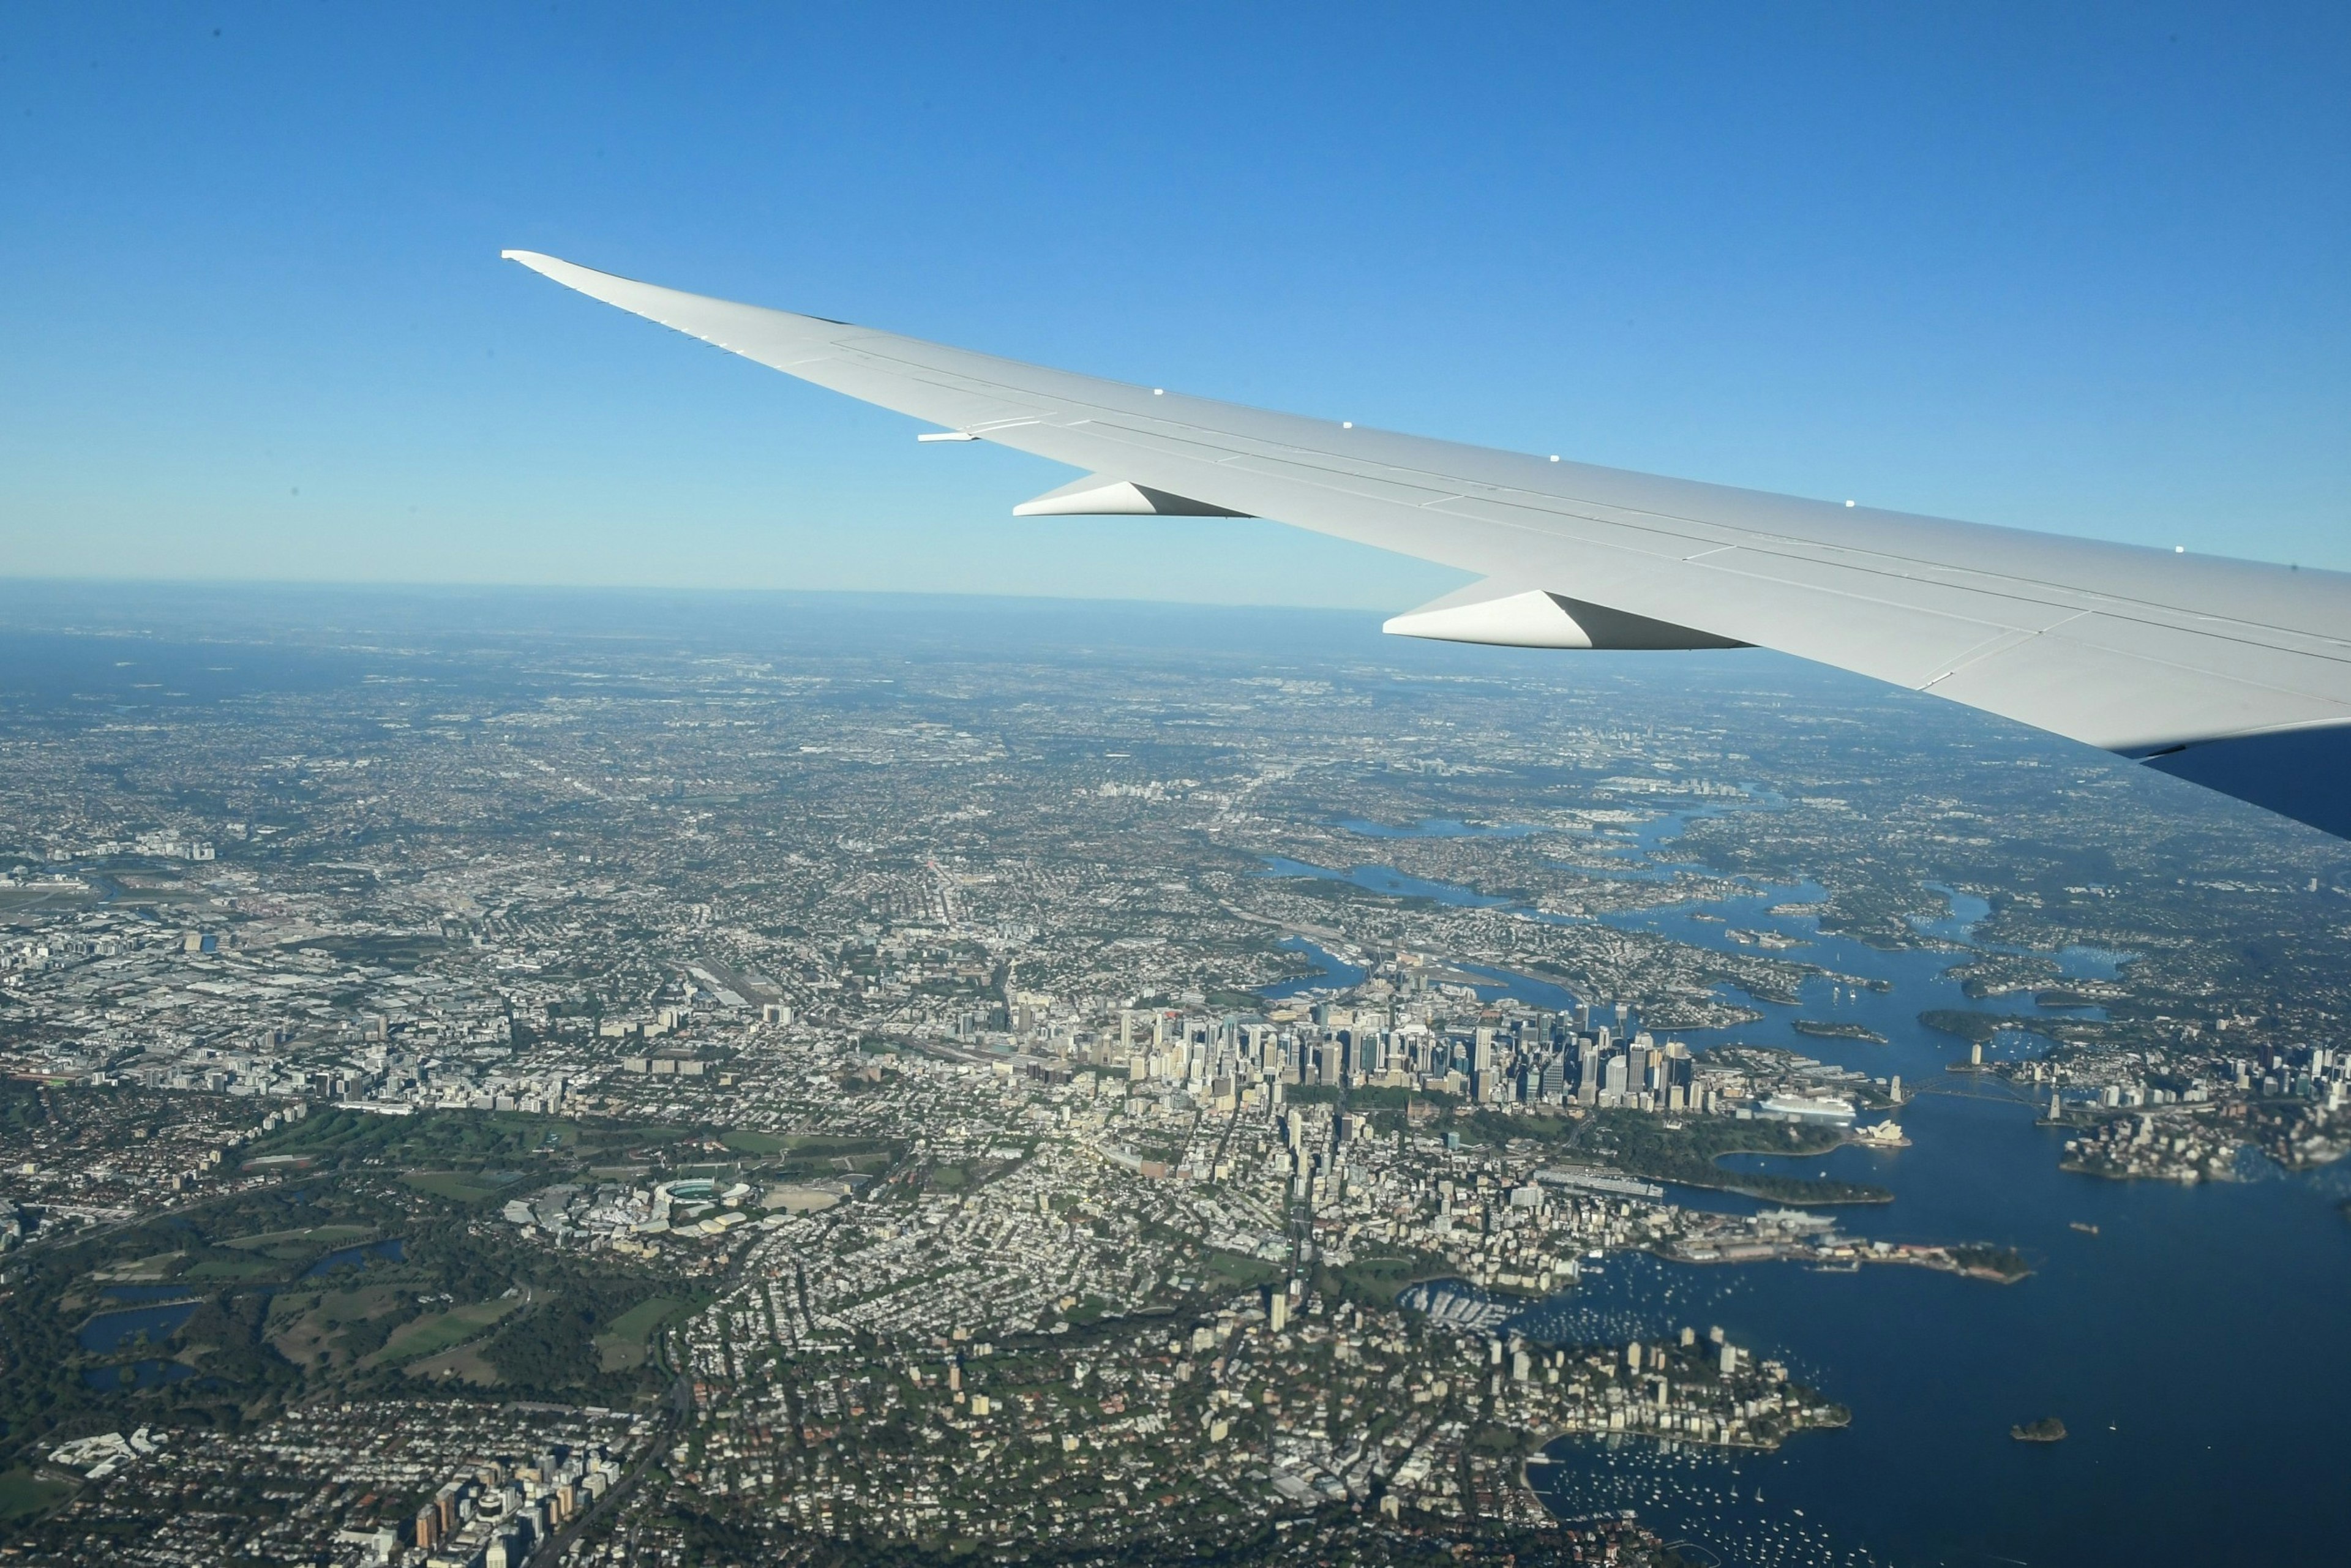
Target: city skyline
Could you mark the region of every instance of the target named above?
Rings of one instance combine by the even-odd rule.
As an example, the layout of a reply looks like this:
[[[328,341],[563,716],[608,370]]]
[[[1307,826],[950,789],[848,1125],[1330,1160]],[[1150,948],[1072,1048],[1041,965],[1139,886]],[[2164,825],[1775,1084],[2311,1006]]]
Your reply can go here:
[[[78,587],[0,594],[0,1532],[33,1563],[278,1562],[654,1568],[1006,1554],[1420,1563],[1440,1554],[1653,1562],[1673,1538],[1758,1563],[1906,1563],[1961,1552],[2121,1563],[2165,1545],[2295,1552],[2344,1529],[2324,1448],[2295,1437],[2341,1401],[2340,1377],[2264,1378],[2275,1344],[2323,1338],[2344,1267],[2340,1157],[2351,1136],[2338,841],[2051,737],[1773,656],[1541,661],[1388,640],[1346,612],[1060,605],[1010,617],[984,603],[759,597],[402,591]]]

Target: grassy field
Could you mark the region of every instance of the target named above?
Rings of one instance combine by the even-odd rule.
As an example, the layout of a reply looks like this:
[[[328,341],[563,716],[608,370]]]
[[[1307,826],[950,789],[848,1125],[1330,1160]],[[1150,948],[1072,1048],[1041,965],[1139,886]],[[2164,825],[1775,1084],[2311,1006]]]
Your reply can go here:
[[[481,1355],[481,1345],[469,1343],[407,1364],[404,1371],[411,1379],[434,1382],[446,1381],[465,1383],[476,1386],[492,1386],[499,1381],[498,1372]]]
[[[856,1157],[877,1155],[885,1155],[893,1154],[896,1145],[889,1139],[816,1134],[792,1134],[786,1139],[786,1148],[796,1155],[809,1157]]]
[[[791,1139],[786,1135],[772,1134],[746,1129],[728,1130],[720,1140],[726,1146],[737,1152],[758,1155],[777,1154],[790,1146]]]
[[[496,1197],[504,1188],[504,1184],[494,1185],[476,1176],[454,1171],[413,1171],[402,1174],[403,1182],[420,1191],[461,1203],[481,1203]]]
[[[241,1250],[265,1252],[299,1243],[299,1250],[306,1253],[317,1246],[337,1246],[370,1237],[374,1233],[371,1228],[358,1225],[330,1224],[322,1226],[266,1233],[226,1239],[218,1245]]]
[[[664,1124],[627,1124],[617,1126],[594,1128],[592,1134],[594,1145],[599,1147],[649,1145],[674,1142],[689,1135],[689,1129]]]
[[[803,1177],[882,1170],[893,1161],[899,1151],[898,1145],[886,1139],[815,1134],[778,1134],[737,1128],[723,1134],[720,1141],[730,1150],[766,1162],[780,1175]]]
[[[601,1370],[607,1372],[623,1371],[644,1363],[652,1336],[668,1318],[689,1310],[693,1303],[684,1299],[656,1296],[634,1306],[616,1319],[606,1333],[596,1337]]]
[[[1212,1290],[1229,1291],[1265,1285],[1282,1278],[1283,1270],[1278,1266],[1249,1255],[1211,1249],[1204,1253],[1198,1269],[1205,1286]]]
[[[347,1164],[381,1158],[404,1166],[447,1168],[512,1165],[534,1156],[564,1153],[579,1145],[581,1132],[574,1123],[524,1113],[426,1112],[407,1117],[376,1116],[339,1109],[317,1113],[259,1140],[248,1148],[247,1160],[282,1155],[312,1155],[323,1164]]]
[[[1890,1202],[1891,1193],[1876,1186],[1726,1168],[1717,1162],[1732,1154],[1812,1159],[1838,1147],[1845,1137],[1839,1128],[1762,1120],[1741,1121],[1723,1116],[1697,1116],[1670,1125],[1667,1118],[1637,1110],[1600,1110],[1589,1124],[1557,1116],[1479,1113],[1475,1124],[1491,1142],[1517,1134],[1570,1145],[1576,1154],[1602,1160],[1638,1177],[1739,1193],[1773,1202],[1814,1205]]]
[[[1391,1253],[1359,1253],[1343,1270],[1336,1271],[1340,1289],[1335,1292],[1382,1308],[1389,1307],[1406,1286],[1420,1280],[1443,1277],[1454,1271],[1445,1259],[1436,1254],[1400,1250]]]
[[[408,1294],[406,1287],[380,1285],[345,1291],[321,1291],[317,1296],[283,1292],[273,1301],[267,1324],[270,1343],[285,1360],[311,1371],[329,1371],[347,1365],[356,1359],[350,1341],[352,1326],[398,1316]],[[365,1328],[360,1329],[360,1352],[371,1349]],[[379,1337],[385,1330],[379,1325],[375,1332]]]
[[[406,1363],[439,1354],[475,1337],[527,1301],[528,1298],[520,1294],[461,1305],[415,1320],[396,1330],[382,1348],[365,1358],[360,1364],[370,1366],[388,1363]]]
[[[0,1474],[0,1525],[11,1525],[43,1512],[70,1494],[74,1489],[67,1483],[38,1479],[29,1469],[16,1469]]]
[[[609,1332],[611,1335],[645,1340],[664,1319],[689,1305],[688,1301],[681,1299],[657,1296],[640,1303],[614,1320]]]

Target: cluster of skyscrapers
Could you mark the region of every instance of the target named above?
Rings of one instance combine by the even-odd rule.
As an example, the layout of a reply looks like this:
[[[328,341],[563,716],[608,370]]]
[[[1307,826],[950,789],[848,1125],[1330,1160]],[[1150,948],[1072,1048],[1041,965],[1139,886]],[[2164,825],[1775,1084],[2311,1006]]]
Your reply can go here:
[[[1104,1041],[1080,1051],[1109,1064],[1123,1060],[1133,1080],[1172,1080],[1213,1103],[1278,1093],[1281,1088],[1310,1085],[1404,1089],[1479,1102],[1673,1111],[1712,1109],[1710,1092],[1697,1081],[1697,1063],[1687,1045],[1640,1030],[1622,1039],[1623,1025],[1593,1024],[1590,1010],[1522,1013],[1499,1023],[1456,1026],[1336,1006],[1317,1006],[1311,1021],[1280,1024],[1232,1016],[1217,1019],[1167,1012],[1125,1012],[1115,1049]]]

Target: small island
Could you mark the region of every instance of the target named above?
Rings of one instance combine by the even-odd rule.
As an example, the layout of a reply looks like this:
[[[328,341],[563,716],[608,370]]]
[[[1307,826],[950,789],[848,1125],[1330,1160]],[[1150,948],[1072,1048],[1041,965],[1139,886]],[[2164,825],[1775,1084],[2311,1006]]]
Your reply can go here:
[[[1930,1009],[1917,1014],[1918,1023],[1930,1030],[1978,1043],[1987,1042],[2005,1030],[2022,1028],[2026,1020],[2012,1015],[1970,1009]]]
[[[2066,1427],[2061,1419],[2052,1416],[2011,1427],[2011,1436],[2015,1441],[2032,1443],[2053,1443],[2064,1440],[2067,1435]]]
[[[1877,1044],[1887,1044],[1887,1037],[1861,1024],[1846,1021],[1824,1021],[1800,1018],[1791,1026],[1798,1033],[1817,1038],[1849,1040]]]

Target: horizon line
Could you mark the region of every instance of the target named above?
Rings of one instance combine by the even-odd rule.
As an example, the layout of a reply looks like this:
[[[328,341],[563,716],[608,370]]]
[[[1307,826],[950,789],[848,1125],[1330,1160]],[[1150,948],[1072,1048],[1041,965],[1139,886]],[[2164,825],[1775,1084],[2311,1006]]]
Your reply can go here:
[[[425,595],[517,593],[556,595],[684,596],[728,599],[815,597],[842,599],[872,598],[947,601],[977,605],[983,603],[1111,606],[1155,609],[1277,612],[1370,617],[1392,616],[1409,606],[1366,607],[1270,601],[1228,601],[922,589],[764,587],[657,584],[402,580],[373,579],[89,576],[0,573],[0,591],[45,588],[74,588],[108,591],[319,591]]]

